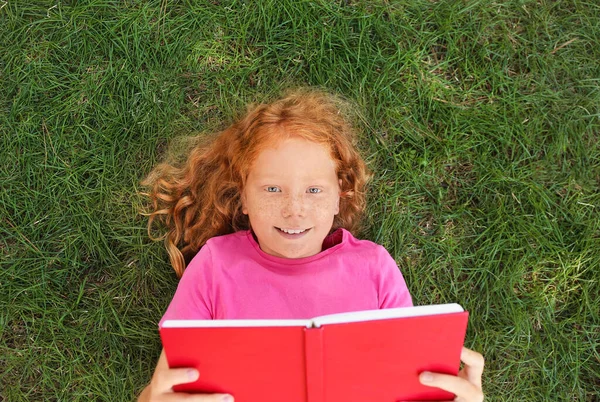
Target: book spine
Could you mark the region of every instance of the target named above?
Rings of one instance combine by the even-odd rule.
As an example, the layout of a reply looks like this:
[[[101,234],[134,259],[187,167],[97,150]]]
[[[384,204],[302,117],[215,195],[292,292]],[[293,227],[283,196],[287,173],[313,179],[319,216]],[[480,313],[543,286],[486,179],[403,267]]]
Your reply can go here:
[[[306,380],[307,402],[325,402],[324,385],[324,371],[323,338],[323,327],[313,327],[311,328],[305,328],[305,353],[306,375]]]

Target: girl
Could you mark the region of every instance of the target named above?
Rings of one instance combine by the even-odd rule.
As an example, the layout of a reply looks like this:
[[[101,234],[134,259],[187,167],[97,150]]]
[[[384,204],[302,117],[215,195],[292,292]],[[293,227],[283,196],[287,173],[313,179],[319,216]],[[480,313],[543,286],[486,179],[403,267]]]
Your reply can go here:
[[[153,207],[149,222],[149,230],[157,217],[169,228],[165,240],[172,265],[181,279],[174,297],[162,319],[181,319],[304,318],[347,311],[412,306],[412,301],[404,280],[394,260],[384,248],[369,241],[357,240],[352,234],[358,227],[365,204],[364,189],[368,175],[364,162],[354,146],[353,131],[340,112],[335,99],[323,93],[305,90],[297,92],[275,102],[254,107],[207,145],[194,147],[182,169],[164,163],[156,167],[145,181]],[[186,395],[173,392],[173,385],[196,380],[200,373],[193,369],[169,369],[163,352],[160,356],[153,378],[140,396],[139,401],[234,401],[231,395]],[[460,401],[483,401],[481,386],[483,363],[482,355],[464,348],[461,356],[464,366],[457,377],[432,373],[421,373],[421,382],[455,393]]]

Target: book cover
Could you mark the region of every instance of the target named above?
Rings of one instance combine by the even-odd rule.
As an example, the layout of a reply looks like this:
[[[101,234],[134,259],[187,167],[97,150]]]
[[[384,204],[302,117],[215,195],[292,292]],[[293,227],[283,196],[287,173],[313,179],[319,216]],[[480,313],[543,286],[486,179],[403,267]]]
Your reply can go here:
[[[460,363],[460,354],[466,332],[468,313],[455,304],[341,313],[319,317],[309,320],[191,320],[165,321],[159,329],[169,367],[196,367],[201,377],[195,382],[176,386],[175,391],[232,394],[238,402],[264,401],[269,402],[329,402],[370,401],[393,402],[404,400],[449,400],[455,398],[451,393],[419,384],[418,376],[423,370],[457,375]]]

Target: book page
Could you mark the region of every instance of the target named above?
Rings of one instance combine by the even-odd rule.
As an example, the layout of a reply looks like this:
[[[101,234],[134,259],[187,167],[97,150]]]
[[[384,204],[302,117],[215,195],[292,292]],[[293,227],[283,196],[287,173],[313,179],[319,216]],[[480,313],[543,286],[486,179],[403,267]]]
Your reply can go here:
[[[162,325],[163,328],[206,328],[229,327],[278,327],[301,326],[310,327],[312,324],[311,320],[305,320],[283,319],[282,320],[274,319],[257,320],[251,319],[244,319],[234,320],[226,319],[224,320],[165,320]]]
[[[333,314],[313,318],[312,324],[315,328],[325,324],[329,324],[357,322],[406,317],[410,317],[441,314],[461,312],[465,310],[459,304],[454,303],[448,304],[432,305],[386,309],[370,310]]]

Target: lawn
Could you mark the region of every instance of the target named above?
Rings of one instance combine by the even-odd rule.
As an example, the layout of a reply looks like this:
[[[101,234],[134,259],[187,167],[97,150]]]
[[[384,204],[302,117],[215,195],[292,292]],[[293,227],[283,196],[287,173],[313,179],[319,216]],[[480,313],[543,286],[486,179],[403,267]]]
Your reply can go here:
[[[355,104],[362,150],[374,174],[362,237],[382,243],[396,259],[417,304],[459,301],[471,314],[466,345],[485,354],[484,388],[488,401],[600,401],[600,71],[600,4],[590,0],[439,1],[419,0],[326,1],[320,0],[219,1],[42,0],[0,2],[0,401],[90,400],[131,401],[150,378],[161,347],[156,326],[178,283],[162,244],[148,239],[139,182],[185,136],[206,134],[222,128],[249,103],[271,98],[290,86],[317,86],[340,94]]]

